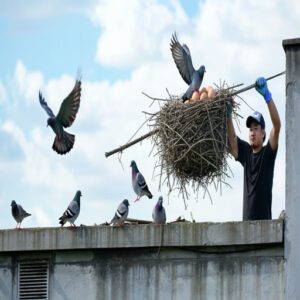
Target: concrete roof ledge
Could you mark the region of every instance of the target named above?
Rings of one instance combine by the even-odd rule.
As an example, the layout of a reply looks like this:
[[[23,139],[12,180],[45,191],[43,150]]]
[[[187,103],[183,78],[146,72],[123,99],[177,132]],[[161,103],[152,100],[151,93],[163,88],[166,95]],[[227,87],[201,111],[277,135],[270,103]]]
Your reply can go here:
[[[157,226],[153,224],[141,225],[126,225],[122,227],[100,226],[82,226],[75,229],[67,228],[32,228],[17,230],[0,230],[0,252],[21,251],[27,251],[81,249],[133,248],[154,247],[162,246],[167,247],[232,246],[249,245],[276,244],[283,243],[283,220],[266,220],[264,221],[232,222],[220,223],[174,223],[163,226]]]
[[[300,38],[294,38],[290,39],[286,39],[282,41],[282,44],[284,48],[291,46],[300,45]]]

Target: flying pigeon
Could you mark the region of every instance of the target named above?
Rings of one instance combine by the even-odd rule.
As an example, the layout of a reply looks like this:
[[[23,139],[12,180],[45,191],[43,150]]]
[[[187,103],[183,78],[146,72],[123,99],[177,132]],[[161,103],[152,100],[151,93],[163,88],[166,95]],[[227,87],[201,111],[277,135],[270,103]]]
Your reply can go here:
[[[154,223],[159,224],[165,224],[166,222],[166,216],[165,209],[162,204],[163,202],[163,198],[161,195],[158,200],[156,205],[154,207],[153,211],[152,216]]]
[[[189,49],[185,44],[181,45],[178,40],[175,32],[172,36],[170,45],[173,58],[178,69],[183,79],[189,86],[185,93],[182,97],[183,102],[191,98],[194,91],[199,91],[199,89],[203,80],[205,70],[205,66],[202,65],[198,70],[195,70],[193,66],[192,61],[191,55]]]
[[[128,215],[129,211],[129,201],[126,199],[124,199],[119,205],[112,220],[111,220],[110,224],[116,225],[120,225],[124,223]]]
[[[32,215],[31,214],[26,212],[21,205],[17,204],[14,199],[11,203],[12,210],[12,215],[17,223],[16,228],[16,229],[20,229],[21,224],[24,218],[25,218]]]
[[[60,107],[59,113],[55,116],[51,109],[43,97],[41,91],[39,93],[39,100],[41,105],[47,113],[49,117],[47,121],[47,126],[50,126],[56,135],[52,148],[53,150],[62,155],[68,153],[73,147],[75,140],[75,135],[68,133],[63,129],[69,127],[73,124],[80,106],[81,86],[81,80],[77,79],[74,87],[70,94],[64,99]]]
[[[145,180],[143,176],[139,171],[137,167],[136,162],[133,160],[132,159],[130,167],[132,167],[132,184],[134,191],[137,195],[137,199],[133,202],[139,201],[141,197],[145,195],[149,198],[151,199],[153,197],[150,191],[149,190]]]
[[[76,225],[74,223],[78,216],[80,212],[80,197],[82,196],[81,191],[77,191],[73,199],[70,203],[68,207],[61,217],[59,218],[61,226],[62,226],[68,221],[71,225],[72,227],[76,227]]]

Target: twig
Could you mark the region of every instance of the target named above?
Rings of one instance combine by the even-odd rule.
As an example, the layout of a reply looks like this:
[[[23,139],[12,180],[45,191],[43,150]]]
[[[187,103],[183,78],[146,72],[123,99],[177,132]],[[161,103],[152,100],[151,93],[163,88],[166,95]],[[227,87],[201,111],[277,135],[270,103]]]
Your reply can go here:
[[[155,98],[150,96],[144,92],[142,92],[142,94],[154,101],[162,101],[169,102],[170,100],[169,99]]]

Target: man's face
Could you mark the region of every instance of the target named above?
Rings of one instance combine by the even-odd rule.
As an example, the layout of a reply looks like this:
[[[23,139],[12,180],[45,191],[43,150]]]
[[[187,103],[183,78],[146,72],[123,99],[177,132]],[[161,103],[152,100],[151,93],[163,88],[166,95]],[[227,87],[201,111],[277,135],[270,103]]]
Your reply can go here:
[[[265,129],[262,129],[260,124],[254,122],[253,121],[249,129],[249,138],[250,146],[255,149],[262,147],[264,139],[265,133]]]

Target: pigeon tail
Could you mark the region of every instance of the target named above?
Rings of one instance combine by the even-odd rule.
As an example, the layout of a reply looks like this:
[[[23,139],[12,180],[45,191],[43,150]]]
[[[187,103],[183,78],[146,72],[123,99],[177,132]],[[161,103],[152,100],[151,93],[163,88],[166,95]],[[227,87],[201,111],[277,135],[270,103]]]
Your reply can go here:
[[[62,225],[60,226],[64,226],[64,225],[66,222],[67,221],[65,216],[63,216],[59,218],[60,222],[58,223]]]
[[[116,213],[112,219],[109,224],[114,224],[117,220],[118,219]]]
[[[65,131],[64,130],[62,137],[60,138],[57,136],[56,136],[53,144],[52,149],[57,152],[57,153],[62,155],[68,153],[73,147],[75,140],[75,135],[69,133]]]
[[[192,97],[188,96],[187,91],[181,98],[184,103],[185,101],[190,99]]]
[[[148,190],[146,191],[145,191],[148,198],[151,199],[153,198],[153,196],[149,190]]]
[[[191,99],[192,96],[194,92],[197,92],[200,96],[200,92],[199,89],[195,88],[196,89],[189,88],[188,89],[181,98],[184,103],[187,100]]]

